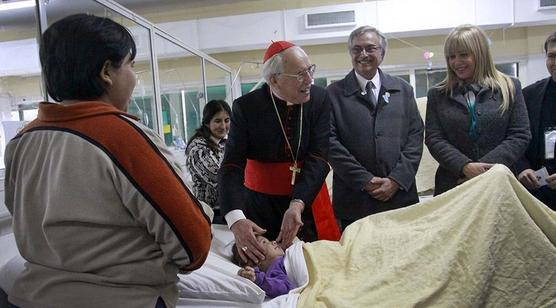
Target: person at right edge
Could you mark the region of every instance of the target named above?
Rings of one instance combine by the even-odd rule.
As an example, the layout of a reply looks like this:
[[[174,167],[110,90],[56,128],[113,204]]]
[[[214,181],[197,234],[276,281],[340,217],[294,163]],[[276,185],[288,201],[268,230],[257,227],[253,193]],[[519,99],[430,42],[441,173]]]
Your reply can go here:
[[[332,103],[330,148],[329,157],[333,170],[333,204],[335,215],[340,221],[343,229],[356,220],[369,215],[410,205],[419,202],[415,181],[415,177],[422,154],[423,142],[423,123],[416,104],[412,87],[402,79],[382,72],[379,67],[386,53],[387,45],[386,37],[377,29],[369,26],[362,26],[351,33],[348,40],[348,46],[352,61],[353,69],[344,79],[330,85],[327,89]]]
[[[498,71],[493,62],[487,36],[479,27],[472,25],[461,25],[452,30],[445,41],[444,52],[448,70],[447,77],[428,91],[425,131],[425,142],[432,156],[440,163],[436,173],[434,194],[438,195],[468,180],[485,172],[496,163],[507,165],[515,173],[515,165],[526,149],[530,138],[529,123],[519,81]]]
[[[554,156],[556,149],[555,145],[556,133],[556,31],[545,40],[544,48],[546,55],[546,66],[550,76],[535,83],[523,89],[524,100],[527,106],[532,137],[524,156],[520,159],[517,165],[518,178],[521,183],[530,190],[533,195],[552,209],[556,211],[556,160]],[[546,179],[547,185],[541,186],[535,175],[535,171],[543,167],[546,167],[549,176]]]

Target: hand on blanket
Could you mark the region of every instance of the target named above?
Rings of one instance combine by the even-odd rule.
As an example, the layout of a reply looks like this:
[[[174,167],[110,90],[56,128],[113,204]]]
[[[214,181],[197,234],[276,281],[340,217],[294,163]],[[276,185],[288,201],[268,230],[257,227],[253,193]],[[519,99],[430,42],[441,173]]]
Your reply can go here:
[[[556,173],[554,173],[546,178],[548,185],[551,189],[556,190]]]
[[[470,162],[472,163],[467,163],[463,168],[463,173],[465,177],[460,182],[464,182],[477,176],[489,170],[494,164],[477,162]],[[460,183],[459,181],[458,184]]]
[[[535,172],[531,169],[527,169],[523,171],[518,175],[518,180],[528,189],[532,190],[533,189],[537,189],[541,186],[540,185],[536,177]]]
[[[264,247],[256,240],[256,235],[263,235],[266,231],[249,219],[241,219],[236,222],[230,228],[234,235],[236,245],[237,245],[240,257],[244,262],[248,262],[249,259],[256,264],[265,259],[264,255],[265,251]]]
[[[377,187],[367,191],[372,197],[376,199],[384,202],[389,200],[399,189],[399,184],[395,181],[389,178],[384,178],[375,176],[369,181],[370,187]]]
[[[292,200],[288,209],[284,214],[279,234],[276,240],[279,244],[282,249],[286,249],[292,245],[293,241],[297,234],[300,228],[303,224],[301,217],[301,213],[304,207],[303,203]]]
[[[242,268],[238,271],[238,275],[242,277],[246,278],[254,282],[255,282],[256,278],[255,270],[251,267],[249,266],[245,266],[247,267]]]

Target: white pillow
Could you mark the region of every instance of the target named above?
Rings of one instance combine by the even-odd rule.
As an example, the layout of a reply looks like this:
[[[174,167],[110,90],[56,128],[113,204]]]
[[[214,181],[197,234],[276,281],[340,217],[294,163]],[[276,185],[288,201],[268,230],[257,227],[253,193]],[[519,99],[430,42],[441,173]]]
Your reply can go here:
[[[213,238],[212,239],[210,251],[228,260],[232,260],[232,247],[235,242],[234,238],[233,233],[229,230],[227,225],[223,225],[213,224],[212,229]]]
[[[247,279],[236,274],[240,268],[230,261],[212,252],[210,252],[205,264],[199,269],[191,273],[183,275],[179,275],[178,289],[181,297],[188,298],[198,298],[260,304],[265,300],[265,292],[254,283]]]

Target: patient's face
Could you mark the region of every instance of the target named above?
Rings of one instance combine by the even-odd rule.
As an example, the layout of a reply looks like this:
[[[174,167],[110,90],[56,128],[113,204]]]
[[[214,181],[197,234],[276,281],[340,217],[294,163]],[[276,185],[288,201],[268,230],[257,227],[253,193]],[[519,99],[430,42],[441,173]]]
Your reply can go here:
[[[265,249],[265,257],[267,260],[271,260],[275,258],[276,257],[283,256],[284,254],[284,250],[275,242],[277,241],[270,241],[266,238],[262,236],[258,236],[257,239],[260,244],[262,244]]]

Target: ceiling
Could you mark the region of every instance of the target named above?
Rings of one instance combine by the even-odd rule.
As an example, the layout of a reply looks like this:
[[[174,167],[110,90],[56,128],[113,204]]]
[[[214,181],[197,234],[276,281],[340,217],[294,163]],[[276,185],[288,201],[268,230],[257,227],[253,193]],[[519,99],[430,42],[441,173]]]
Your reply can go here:
[[[238,0],[114,0],[116,2],[140,15],[146,15],[178,8],[183,8],[215,5],[234,2]],[[47,19],[52,20],[56,20],[62,17],[75,13],[90,13],[98,15],[106,14],[101,5],[92,0],[42,0],[46,1],[47,13]],[[0,31],[8,31],[16,29],[21,30],[22,27],[35,27],[36,20],[33,7],[6,11],[0,11]],[[20,0],[0,0],[1,3],[22,1]]]

